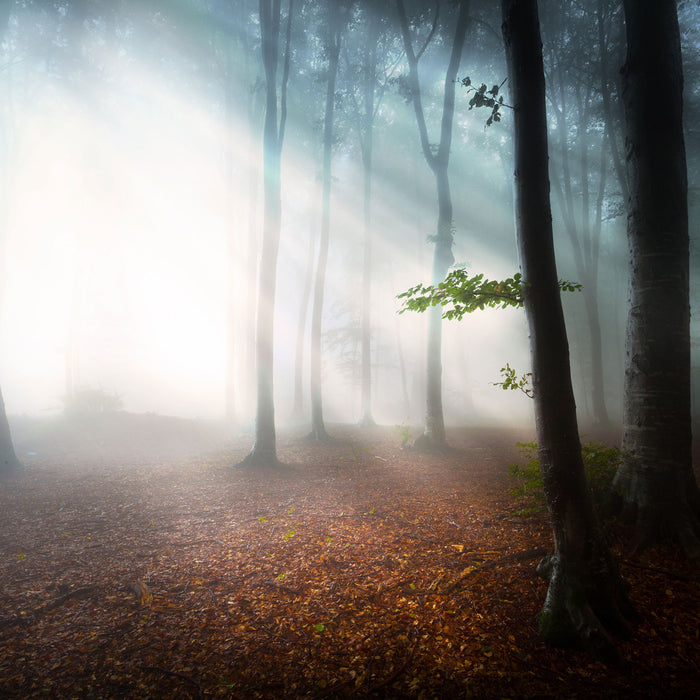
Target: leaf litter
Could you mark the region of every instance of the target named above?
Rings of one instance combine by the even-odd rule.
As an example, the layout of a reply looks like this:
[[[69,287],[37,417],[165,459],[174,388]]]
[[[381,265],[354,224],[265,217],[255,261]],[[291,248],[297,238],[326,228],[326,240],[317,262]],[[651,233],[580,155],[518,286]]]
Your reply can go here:
[[[316,446],[290,433],[281,437],[278,454],[286,466],[277,472],[231,467],[245,457],[248,439],[240,438],[205,456],[159,461],[130,457],[119,463],[59,454],[33,463],[0,487],[0,696],[5,697],[110,698],[451,697],[692,697],[700,688],[697,571],[673,550],[656,550],[621,566],[644,619],[628,642],[619,642],[625,665],[609,670],[578,651],[552,649],[538,638],[536,621],[547,587],[535,574],[536,563],[552,544],[544,517],[515,518],[507,468],[517,457],[515,443],[524,436],[499,430],[454,430],[449,436],[454,449],[446,455],[424,455],[402,449],[395,429],[333,426],[334,441]],[[610,532],[621,551],[623,538],[617,527]]]

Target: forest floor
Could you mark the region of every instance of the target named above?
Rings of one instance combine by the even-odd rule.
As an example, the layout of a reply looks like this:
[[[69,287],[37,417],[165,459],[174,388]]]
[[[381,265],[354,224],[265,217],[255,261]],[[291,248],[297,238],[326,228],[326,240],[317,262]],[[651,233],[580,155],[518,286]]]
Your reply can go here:
[[[641,619],[630,641],[619,641],[624,665],[610,670],[580,651],[551,649],[537,636],[536,615],[544,600],[547,585],[534,574],[537,561],[552,543],[544,516],[516,517],[507,466],[519,459],[515,442],[532,436],[491,429],[450,430],[452,452],[438,457],[402,450],[399,428],[329,426],[336,439],[326,444],[308,443],[300,433],[282,433],[277,448],[285,467],[274,471],[235,467],[251,447],[252,436],[225,439],[211,426],[160,417],[123,414],[109,432],[103,418],[78,428],[19,425],[15,444],[26,467],[0,485],[0,696],[4,698],[193,698],[215,696],[238,698],[531,698],[700,697],[699,581],[697,568],[683,561],[675,549],[659,548],[631,561],[624,553],[623,529],[613,522],[610,534]]]

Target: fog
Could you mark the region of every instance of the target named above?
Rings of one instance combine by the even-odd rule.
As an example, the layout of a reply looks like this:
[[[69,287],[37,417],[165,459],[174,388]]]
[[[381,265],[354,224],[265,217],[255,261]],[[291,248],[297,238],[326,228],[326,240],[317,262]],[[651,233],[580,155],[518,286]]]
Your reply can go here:
[[[210,21],[187,3],[171,18],[164,3],[123,3],[109,10],[87,2],[87,16],[74,21],[72,3],[28,3],[12,13],[2,48],[4,252],[0,378],[8,415],[60,415],[69,393],[89,389],[119,396],[123,410],[227,421],[242,429],[251,427],[255,403],[249,305],[254,297],[262,222],[261,64],[255,12],[244,4]],[[387,89],[376,118],[372,210],[373,262],[372,311],[373,413],[378,423],[419,425],[424,414],[425,317],[398,313],[396,295],[418,282],[429,282],[437,207],[433,177],[421,154],[413,111],[395,89]],[[323,98],[323,57],[312,23],[294,28],[287,131],[282,157],[282,226],[275,322],[275,404],[280,423],[292,416],[296,334],[309,242],[317,243],[320,224],[318,179]],[[341,63],[333,169],[330,254],[324,308],[324,406],[327,420],[356,422],[361,412],[359,326],[363,244],[362,162],[356,136],[349,125],[350,93]],[[468,109],[468,96],[458,88],[450,167],[457,262],[495,279],[517,271],[511,192],[510,118],[485,129],[485,115]],[[523,395],[494,387],[506,362],[522,373],[529,369],[525,316],[520,310],[489,310],[443,325],[443,397],[447,424],[526,423],[532,419],[532,402]],[[626,285],[625,216],[613,214],[615,194],[611,184],[602,226],[599,280],[605,363],[605,396],[611,418],[620,415]],[[583,418],[591,417],[587,321],[581,292],[565,298],[577,402]],[[501,82],[506,70],[492,39],[474,31],[459,74],[492,84]],[[421,66],[431,131],[437,136],[446,50],[436,41]],[[571,248],[554,194],[552,198],[560,278],[578,281]],[[308,314],[304,388],[308,408]],[[591,144],[600,141],[600,124],[591,124]],[[395,74],[406,69],[399,57]],[[552,168],[561,167],[553,152]]]

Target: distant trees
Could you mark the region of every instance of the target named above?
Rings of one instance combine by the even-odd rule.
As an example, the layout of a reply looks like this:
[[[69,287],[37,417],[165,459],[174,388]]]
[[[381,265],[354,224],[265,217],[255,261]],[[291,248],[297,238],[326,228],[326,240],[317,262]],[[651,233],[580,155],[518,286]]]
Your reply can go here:
[[[347,73],[351,82],[347,90],[350,96],[348,102],[349,118],[355,129],[359,142],[363,176],[363,250],[360,334],[361,354],[361,412],[359,423],[364,426],[374,425],[372,410],[372,314],[371,303],[373,255],[372,208],[372,189],[374,146],[374,125],[378,109],[392,75],[392,54],[388,49],[389,40],[381,46],[380,39],[388,34],[386,19],[388,0],[379,3],[365,0],[359,4],[359,12],[354,26],[357,46],[356,55],[348,55]]]
[[[590,348],[590,370],[585,390],[590,390],[592,416],[598,425],[608,425],[609,419],[605,397],[604,352],[599,305],[599,279],[603,209],[606,196],[609,154],[606,143],[613,126],[605,122],[602,130],[600,122],[601,80],[599,76],[607,59],[607,35],[601,19],[598,27],[603,34],[600,44],[600,52],[585,53],[581,51],[581,39],[589,46],[595,46],[598,39],[596,28],[585,10],[567,3],[558,3],[557,11],[549,13],[550,36],[545,64],[549,80],[548,103],[557,125],[551,132],[553,167],[551,171],[552,184],[567,235],[571,243],[577,278],[582,284],[586,316],[585,339]],[[604,98],[609,99],[607,84],[603,84]],[[573,74],[583,79],[571,80]]]
[[[313,299],[311,339],[311,430],[310,437],[317,440],[324,440],[328,438],[323,418],[321,334],[326,272],[328,256],[330,229],[332,167],[336,84],[342,35],[348,18],[346,2],[331,2],[327,9],[325,48],[328,63],[327,74],[325,111],[323,133],[321,224]]]
[[[628,227],[630,278],[626,344],[622,461],[615,483],[622,490],[625,508],[636,523],[636,543],[639,548],[654,542],[663,532],[675,536],[689,557],[700,558],[700,495],[693,471],[691,441],[689,256],[687,178],[683,123],[683,76],[677,11],[675,0],[624,1],[627,37],[627,55],[623,73],[623,96],[627,126],[626,159],[629,188]]]
[[[539,616],[540,632],[552,643],[561,645],[582,644],[598,657],[607,661],[615,661],[619,656],[610,634],[626,634],[633,612],[615,561],[600,527],[585,479],[570,372],[568,346],[556,270],[549,193],[547,130],[544,77],[537,7],[537,0],[502,0],[503,30],[514,113],[516,230],[522,275],[524,303],[529,326],[538,445],[545,494],[555,541],[554,552],[539,564],[538,571],[550,581],[544,606]]]

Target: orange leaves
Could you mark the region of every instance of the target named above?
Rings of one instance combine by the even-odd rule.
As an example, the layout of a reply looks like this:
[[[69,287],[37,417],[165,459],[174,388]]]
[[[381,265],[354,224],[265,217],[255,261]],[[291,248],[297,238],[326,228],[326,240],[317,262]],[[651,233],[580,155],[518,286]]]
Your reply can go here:
[[[87,494],[74,477],[33,484],[31,493],[20,485],[3,514],[2,534],[14,543],[0,563],[3,605],[0,621],[0,694],[4,697],[75,696],[195,698],[199,696],[263,697],[461,697],[467,691],[476,697],[506,697],[623,694],[617,678],[539,643],[534,620],[546,588],[533,573],[539,550],[548,544],[547,527],[536,521],[509,522],[504,516],[510,510],[506,466],[513,458],[504,446],[485,446],[483,433],[452,437],[457,448],[441,466],[431,457],[400,451],[394,431],[376,428],[370,453],[383,459],[334,467],[337,446],[298,447],[301,462],[281,475],[230,472],[223,460],[134,471],[103,469]],[[634,673],[624,678],[642,690],[653,688],[654,658],[672,670],[678,690],[697,660],[696,584],[634,569],[634,590],[649,621],[627,653]],[[45,511],[57,512],[55,501],[67,504],[50,535],[45,522],[22,519],[37,503],[54,504]],[[86,548],[94,501],[111,519]],[[138,579],[152,596],[150,600],[131,586]],[[34,611],[59,599],[64,602],[37,616]]]

